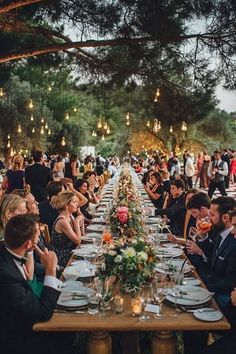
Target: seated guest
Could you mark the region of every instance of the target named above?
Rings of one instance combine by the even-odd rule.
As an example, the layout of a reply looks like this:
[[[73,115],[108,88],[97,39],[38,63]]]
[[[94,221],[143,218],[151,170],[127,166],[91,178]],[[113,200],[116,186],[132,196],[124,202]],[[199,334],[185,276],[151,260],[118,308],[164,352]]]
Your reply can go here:
[[[149,182],[144,185],[144,187],[150,198],[150,199],[156,208],[161,208],[163,204],[164,186],[163,188],[162,179],[160,173],[156,172],[154,172],[150,177]]]
[[[95,204],[99,203],[99,200],[94,193],[94,192],[89,191],[89,182],[83,179],[78,179],[75,184],[75,189],[83,195],[87,200],[86,204],[82,205],[80,208],[81,211],[87,221],[89,221],[92,219],[92,215],[88,212],[89,203],[95,203]]]
[[[235,352],[236,350],[236,343],[235,339],[236,331],[236,288],[234,288],[230,295],[230,301],[225,309],[224,313],[229,321],[231,325],[231,330],[222,333],[223,336],[221,337],[212,344],[206,347],[207,348],[200,353],[202,354],[220,354],[222,353],[227,354],[231,354]],[[232,217],[232,228],[233,226],[232,233],[235,239],[236,237],[236,209],[234,209],[230,214],[231,219]]]
[[[55,196],[56,196],[61,192],[63,191],[63,185],[61,181],[52,181],[48,183],[47,188],[48,198],[47,200],[40,203],[39,204],[39,208],[40,222],[44,223],[44,224],[48,225],[49,232],[51,236],[51,233],[53,224],[58,216],[58,210],[56,209],[53,201]]]
[[[78,200],[79,208],[87,203],[87,198],[80,192],[75,189],[73,183],[72,179],[68,178],[63,178],[59,181],[63,184],[64,190],[66,190],[70,191],[76,195]]]
[[[58,259],[58,264],[63,267],[66,266],[71,256],[71,251],[76,248],[76,246],[80,244],[81,240],[81,229],[83,226],[83,218],[80,214],[74,219],[73,214],[77,212],[78,208],[78,201],[76,196],[72,192],[68,191],[65,191],[58,194],[57,199],[55,201],[55,205],[59,212],[59,216],[55,221],[52,230],[50,248],[54,250],[57,255]]]
[[[154,172],[153,167],[149,165],[147,166],[147,170],[148,171],[144,172],[141,182],[142,180],[142,184],[144,185],[148,184],[146,183],[149,182],[151,176]]]
[[[56,352],[60,354],[71,353],[66,341],[61,335],[33,332],[32,327],[36,322],[46,321],[50,319],[56,306],[57,300],[60,293],[59,290],[61,282],[55,278],[56,271],[57,259],[55,253],[47,250],[41,252],[36,246],[39,233],[39,227],[37,221],[37,216],[27,215],[18,215],[10,220],[7,224],[5,230],[5,239],[4,243],[0,244],[0,288],[1,318],[4,324],[1,329],[0,336],[0,341],[2,346],[7,354],[23,353],[28,354],[37,354],[42,353],[42,345],[44,353],[51,353]],[[27,256],[34,248],[38,251],[41,261],[45,268],[46,273],[40,298],[36,295],[29,284],[29,279],[28,275],[25,271],[24,263],[29,256]]]
[[[4,239],[4,231],[6,223],[13,217],[20,214],[25,214],[27,210],[26,209],[26,203],[24,199],[19,196],[11,194],[6,194],[1,198],[0,203],[0,239]]]
[[[94,171],[87,171],[87,172],[83,174],[83,179],[88,181],[89,185],[89,190],[95,193],[99,190],[99,184],[97,178],[96,172]]]
[[[236,206],[236,201],[232,198],[223,196],[212,200],[210,210],[210,215],[213,227],[207,238],[202,242],[197,245],[194,241],[188,241],[187,246],[187,251],[192,254],[197,254],[202,257],[202,261],[200,275],[209,290],[215,292],[215,296],[217,301],[222,308],[224,308],[228,301],[230,296],[230,292],[234,289],[236,277],[236,239],[234,239],[232,232],[233,229],[229,212],[233,210]]]
[[[182,180],[176,180],[171,183],[171,197],[166,208],[162,209],[156,209],[155,211],[155,215],[158,215],[165,216],[169,219],[170,223],[170,229],[172,233],[177,235],[181,235],[183,234],[183,230],[185,215],[186,214],[185,203],[184,184]]]
[[[170,175],[168,171],[165,171],[161,172],[161,174],[163,183],[164,189],[165,192],[170,193],[171,186],[170,179]]]

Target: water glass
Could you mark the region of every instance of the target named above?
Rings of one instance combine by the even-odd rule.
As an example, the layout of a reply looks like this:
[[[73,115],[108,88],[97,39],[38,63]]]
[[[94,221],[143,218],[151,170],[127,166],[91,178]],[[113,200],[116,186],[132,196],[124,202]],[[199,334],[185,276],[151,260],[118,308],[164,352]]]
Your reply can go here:
[[[99,294],[95,293],[91,293],[93,294],[89,294],[87,295],[88,307],[88,312],[89,314],[93,314],[93,315],[98,313],[99,311],[99,303],[100,299]]]

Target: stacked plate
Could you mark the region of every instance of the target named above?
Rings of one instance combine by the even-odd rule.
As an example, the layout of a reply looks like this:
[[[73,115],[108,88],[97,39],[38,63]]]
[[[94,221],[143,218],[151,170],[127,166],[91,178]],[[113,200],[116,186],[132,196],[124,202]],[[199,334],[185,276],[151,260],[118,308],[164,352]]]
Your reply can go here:
[[[160,247],[156,249],[156,255],[163,258],[173,258],[181,256],[183,254],[183,250],[179,248],[172,248]]]
[[[87,229],[88,230],[90,231],[102,233],[104,228],[104,226],[102,225],[97,224],[95,225],[92,224],[88,226]]]
[[[170,303],[182,306],[187,306],[188,308],[193,307],[202,307],[210,301],[212,297],[212,294],[206,289],[201,287],[193,286],[184,286],[184,285],[179,287],[179,292],[176,291],[175,288],[169,290],[168,294],[167,294],[166,298]]]
[[[167,261],[164,263],[158,263],[155,268],[158,272],[163,273],[171,274],[174,270],[176,271],[180,271],[183,263],[184,261],[184,259],[173,259],[171,262]],[[189,263],[185,263],[183,270],[184,274],[188,274],[193,270],[193,266],[188,264]]]
[[[88,244],[83,244],[81,245],[80,246],[80,247],[73,250],[73,254],[76,256],[80,257],[84,257],[84,256],[92,254],[96,254],[97,250],[97,249],[94,245]]]
[[[86,307],[87,305],[87,295],[94,292],[94,290],[90,288],[83,287],[82,283],[77,281],[67,281],[65,286],[62,290],[61,294],[57,302],[57,307],[62,309],[75,310],[82,309]]]
[[[93,233],[86,233],[86,235],[84,236],[82,236],[81,240],[87,242],[93,242],[93,239],[98,237],[99,236],[97,232],[96,234],[95,232]]]
[[[63,270],[63,275],[66,280],[75,280],[79,278],[85,278],[94,277],[95,275],[96,270],[96,266],[91,264],[89,264],[89,269],[88,267],[88,263],[84,261],[81,261],[81,262],[65,268],[64,272]]]

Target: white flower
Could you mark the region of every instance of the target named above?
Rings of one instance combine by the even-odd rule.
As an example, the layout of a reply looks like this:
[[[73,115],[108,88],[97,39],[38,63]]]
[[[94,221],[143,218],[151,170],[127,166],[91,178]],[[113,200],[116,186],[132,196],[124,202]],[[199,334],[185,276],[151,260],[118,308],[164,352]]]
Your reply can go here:
[[[128,247],[124,250],[121,251],[124,253],[125,257],[130,258],[135,256],[136,254],[136,252],[134,248],[132,247]]]
[[[148,257],[148,255],[143,251],[139,252],[138,253],[138,257],[143,260],[146,261],[147,261]]]
[[[118,255],[117,254],[117,252],[113,250],[110,250],[109,253],[109,255],[114,256]]]
[[[122,259],[122,256],[121,255],[117,255],[114,260],[115,263],[121,263]]]
[[[101,265],[101,270],[104,271],[106,270],[106,265],[107,264],[103,263]]]

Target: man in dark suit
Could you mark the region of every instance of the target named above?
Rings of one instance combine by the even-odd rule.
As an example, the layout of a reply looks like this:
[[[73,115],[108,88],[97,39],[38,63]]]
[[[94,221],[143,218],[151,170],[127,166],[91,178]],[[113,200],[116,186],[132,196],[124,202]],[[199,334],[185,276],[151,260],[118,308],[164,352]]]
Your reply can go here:
[[[34,151],[33,156],[34,164],[25,168],[25,182],[30,185],[31,189],[31,192],[34,196],[38,203],[42,201],[47,200],[47,194],[46,187],[48,183],[49,182],[53,180],[52,172],[51,172],[50,168],[47,167],[43,165],[43,155],[42,151]]]
[[[183,230],[186,211],[185,205],[184,182],[181,180],[176,180],[171,183],[171,189],[170,191],[171,197],[167,208],[161,209],[155,209],[155,215],[157,215],[166,216],[170,221],[170,228],[173,234],[177,235],[181,235],[183,234]]]
[[[229,189],[227,188],[229,188],[230,172],[229,174],[230,168],[230,158],[229,154],[228,149],[224,149],[223,154],[221,156],[221,160],[226,162],[228,166],[228,174],[229,175],[225,176],[225,188]]]
[[[52,316],[59,296],[61,283],[56,277],[57,258],[55,253],[46,249],[42,251],[37,247],[37,243],[40,232],[38,222],[38,216],[30,214],[28,215],[19,215],[11,219],[6,226],[4,243],[0,243],[0,309],[2,325],[0,333],[0,343],[4,353],[11,354],[19,353],[32,354],[67,353],[71,353],[64,339],[58,338],[54,334],[38,333],[32,331],[32,327],[36,322],[49,320]],[[45,277],[43,286],[39,287],[37,292],[33,279],[33,259],[32,252],[35,248],[45,269]]]

